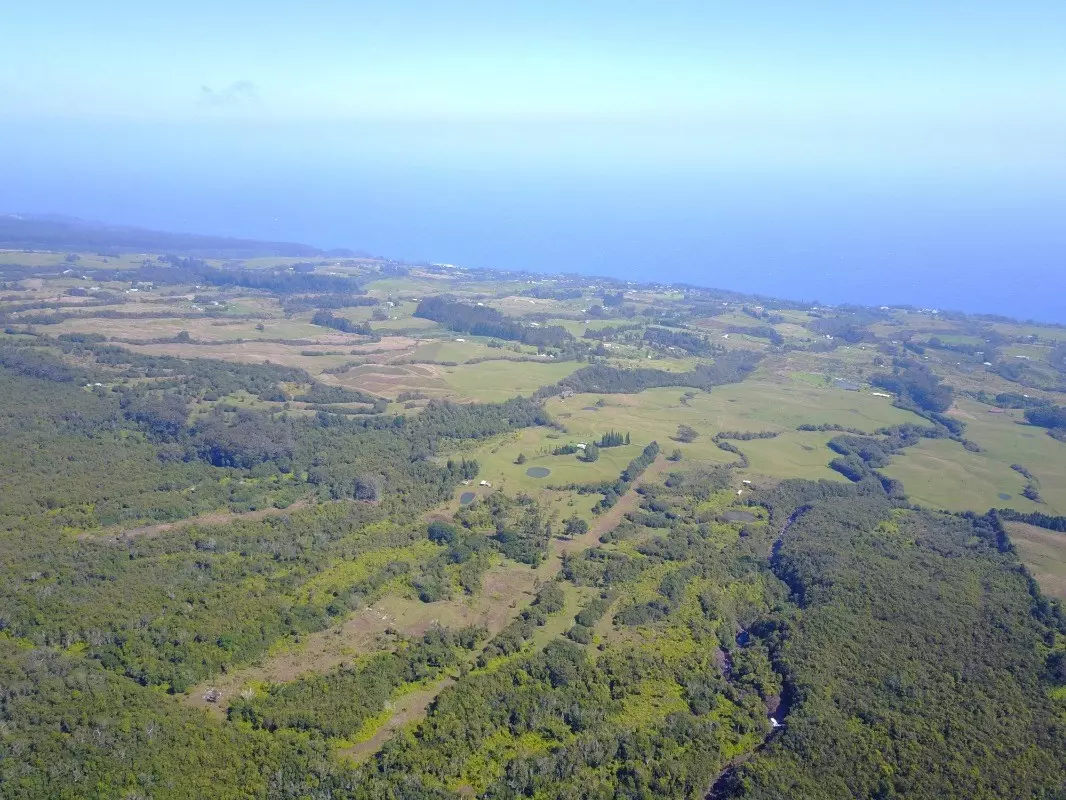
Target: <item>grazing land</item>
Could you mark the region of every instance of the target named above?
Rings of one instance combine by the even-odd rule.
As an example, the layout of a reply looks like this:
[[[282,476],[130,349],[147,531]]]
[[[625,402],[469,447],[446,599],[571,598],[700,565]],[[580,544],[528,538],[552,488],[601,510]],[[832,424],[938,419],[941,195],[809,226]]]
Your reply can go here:
[[[304,246],[169,235],[159,253],[0,252],[0,553],[0,797],[511,798],[1058,797],[1066,755],[1066,338],[1061,328],[916,309],[830,308],[721,291],[568,276],[536,276],[325,254]]]

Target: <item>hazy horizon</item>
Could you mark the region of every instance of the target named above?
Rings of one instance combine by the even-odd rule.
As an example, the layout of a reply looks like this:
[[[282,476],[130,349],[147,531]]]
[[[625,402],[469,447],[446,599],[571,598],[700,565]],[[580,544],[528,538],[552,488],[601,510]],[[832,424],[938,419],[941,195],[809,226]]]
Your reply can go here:
[[[685,282],[821,302],[904,303],[1066,322],[1066,195],[1066,59],[1056,35],[1066,21],[1066,9],[1047,1],[1012,6],[907,3],[862,12],[840,1],[805,10],[774,2],[755,12],[721,4],[583,4],[506,8],[466,2],[443,9],[407,2],[380,8],[321,2],[294,16],[269,5],[191,3],[169,10],[118,2],[103,11],[65,2],[50,11],[24,6],[9,13],[12,35],[0,61],[0,208],[13,212],[58,213],[168,230],[300,241],[323,247],[349,247],[404,259]]]

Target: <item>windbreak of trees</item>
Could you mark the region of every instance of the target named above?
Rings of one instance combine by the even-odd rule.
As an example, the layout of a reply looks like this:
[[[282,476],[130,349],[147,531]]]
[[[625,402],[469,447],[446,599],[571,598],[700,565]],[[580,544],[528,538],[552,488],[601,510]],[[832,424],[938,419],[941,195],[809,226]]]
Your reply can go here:
[[[225,287],[230,286],[261,290],[281,295],[320,293],[351,294],[362,293],[356,280],[345,276],[320,274],[302,271],[227,269],[215,268],[200,259],[167,255],[163,259],[169,266],[148,264],[133,271],[124,271],[122,279],[164,284],[206,284]]]
[[[422,299],[416,309],[414,316],[436,321],[457,332],[521,342],[529,345],[561,348],[573,340],[573,336],[562,326],[531,327],[521,323],[488,306],[467,304],[446,296],[435,296]]]
[[[602,448],[609,448],[630,444],[630,436],[628,432],[624,434],[618,431],[611,430],[603,434],[596,444]]]
[[[561,388],[580,393],[636,393],[648,388],[671,387],[688,387],[707,389],[717,385],[739,382],[754,370],[761,356],[756,353],[740,351],[718,354],[713,364],[699,364],[690,372],[674,372],[649,368],[623,369],[603,364],[594,364],[581,368],[562,380],[556,387],[547,387],[537,392],[537,396],[548,396],[558,392]]]

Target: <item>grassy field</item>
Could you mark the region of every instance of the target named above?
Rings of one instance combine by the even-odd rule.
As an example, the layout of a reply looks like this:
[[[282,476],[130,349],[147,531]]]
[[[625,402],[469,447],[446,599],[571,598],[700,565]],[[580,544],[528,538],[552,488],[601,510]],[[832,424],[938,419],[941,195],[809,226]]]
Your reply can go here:
[[[557,363],[544,358],[543,363],[536,362],[488,361],[476,364],[443,368],[442,376],[451,394],[457,397],[489,402],[506,400],[520,394],[528,395],[540,387],[555,383],[582,366],[576,362]]]
[[[825,445],[836,433],[788,431],[773,439],[752,440],[734,443],[749,457],[750,471],[754,474],[782,478],[800,478],[845,481],[844,477],[826,465],[836,455]]]
[[[71,264],[65,261],[67,253],[27,252],[15,250],[0,250],[0,264],[9,264],[36,267],[46,267],[59,266],[81,273],[87,270],[104,269],[133,269],[140,266],[145,257],[143,254],[131,254],[107,257],[87,253],[81,254],[79,259]]]
[[[699,393],[682,403],[685,390],[678,388],[648,390],[635,395],[576,395],[565,400],[556,397],[547,403],[548,411],[564,424],[575,441],[592,441],[609,429],[630,432],[634,444],[656,440],[668,452],[677,446],[686,458],[720,462],[734,460],[731,455],[720,450],[710,438],[720,431],[779,431],[783,434],[776,438],[738,443],[751,460],[752,471],[776,477],[839,477],[825,466],[833,455],[824,447],[831,434],[795,432],[796,425],[834,423],[871,431],[886,425],[918,421],[917,416],[891,406],[885,398],[800,383],[784,385],[747,381],[740,384],[718,387],[709,393]],[[673,442],[679,424],[690,425],[701,434],[693,443]]]
[[[966,436],[982,448],[982,452],[973,453],[948,440],[927,440],[897,456],[884,472],[892,477],[902,480],[912,498],[921,503],[950,510],[985,509],[992,507],[1008,507],[1020,510],[1062,514],[1066,513],[1066,445],[1047,436],[1043,430],[1021,424],[1021,412],[998,415],[989,414],[986,407],[963,397],[957,403],[953,414],[967,423]],[[1020,495],[1026,482],[1022,475],[1010,468],[1013,463],[1023,465],[1037,477],[1044,504],[1036,504]]]
[[[1006,523],[1011,540],[1017,549],[1022,560],[1031,571],[1045,593],[1050,596],[1066,600],[1066,533],[1052,531],[1023,523]]]
[[[902,481],[910,498],[921,505],[955,511],[972,509],[983,510],[994,507],[1010,507],[1025,511],[1039,510],[1039,506],[1020,496],[1026,482],[1021,475],[1011,470],[1009,465],[966,450],[959,443],[945,439],[925,440],[894,457],[890,466],[880,471],[889,476]]]
[[[198,340],[229,340],[300,339],[312,341],[326,341],[360,343],[364,338],[340,333],[331,329],[313,325],[309,321],[300,319],[224,320],[212,318],[187,318],[115,319],[90,317],[83,319],[68,319],[49,328],[58,332],[94,332],[121,339],[146,339],[171,337],[182,331],[188,331],[192,338]],[[262,323],[264,330],[257,330],[256,325]]]

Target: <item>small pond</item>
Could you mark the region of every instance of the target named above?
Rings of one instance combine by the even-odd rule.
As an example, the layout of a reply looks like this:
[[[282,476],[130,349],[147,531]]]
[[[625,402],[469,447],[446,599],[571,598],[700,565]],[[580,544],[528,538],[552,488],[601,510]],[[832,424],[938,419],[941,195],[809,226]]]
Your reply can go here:
[[[542,478],[546,477],[550,474],[551,470],[545,467],[536,466],[528,468],[526,471],[527,476],[535,478]]]
[[[460,495],[460,501],[461,505],[467,505],[473,502],[477,495],[473,492],[468,491],[464,492]]]
[[[751,522],[756,521],[757,517],[752,512],[731,510],[723,513],[723,517],[726,521],[733,522]]]
[[[1012,496],[1010,494],[1004,493],[999,493],[998,497],[1000,498],[998,499],[1005,501],[1010,500]]]

